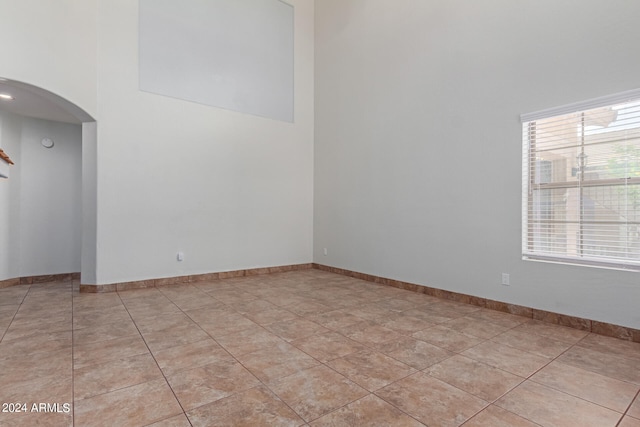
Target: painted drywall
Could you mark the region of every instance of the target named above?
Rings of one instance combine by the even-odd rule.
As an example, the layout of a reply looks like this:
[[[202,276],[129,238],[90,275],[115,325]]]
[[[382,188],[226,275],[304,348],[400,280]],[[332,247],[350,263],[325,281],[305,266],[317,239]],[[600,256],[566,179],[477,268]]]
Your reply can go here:
[[[0,179],[0,280],[11,279],[19,276],[19,250],[20,246],[18,225],[20,210],[19,196],[21,179],[17,169],[21,162],[20,143],[22,126],[21,119],[17,116],[0,111],[0,148],[8,152],[16,165],[12,166],[9,175],[10,179]]]
[[[531,307],[639,328],[640,276],[636,273],[521,261],[521,135],[520,114],[640,87],[640,57],[636,54],[640,31],[636,17],[640,15],[640,2],[621,0],[614,5],[600,0],[515,2],[511,0],[452,1],[418,0],[324,0],[315,3],[315,161],[314,262]],[[509,273],[511,286],[500,285],[502,272]]]
[[[97,283],[96,267],[97,251],[97,122],[88,122],[82,124],[82,220],[81,269],[81,279],[83,284],[93,284]]]
[[[0,63],[0,77],[30,84],[50,91],[68,100],[94,116],[97,104],[96,79],[96,46],[97,42],[96,23],[97,0],[59,0],[55,1],[41,0],[0,0],[0,16],[4,17],[0,30],[0,49],[2,56]]]
[[[24,117],[22,121],[20,148],[21,161],[19,166],[20,182],[20,191],[19,241],[20,277],[75,272],[80,272],[82,219],[82,139],[81,126]],[[48,150],[40,143],[44,137],[54,140],[54,146]]]
[[[144,92],[138,87],[138,4],[129,0],[100,0],[98,10],[98,28],[97,189],[97,280],[99,284],[249,268],[311,262],[312,257],[313,179],[313,1],[294,0],[295,38],[294,66],[295,124],[277,121]],[[177,251],[184,252],[184,262],[176,261]]]
[[[288,3],[278,0],[191,0],[185,5],[184,0],[139,0],[139,73],[141,90],[269,118],[293,122],[293,54],[294,8]]]

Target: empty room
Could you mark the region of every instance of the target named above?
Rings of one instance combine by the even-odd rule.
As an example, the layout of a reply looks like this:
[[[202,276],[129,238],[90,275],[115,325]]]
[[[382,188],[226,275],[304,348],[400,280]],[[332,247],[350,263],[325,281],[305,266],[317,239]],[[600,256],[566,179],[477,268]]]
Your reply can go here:
[[[623,0],[0,0],[0,426],[251,426],[640,427],[640,25],[640,1]]]

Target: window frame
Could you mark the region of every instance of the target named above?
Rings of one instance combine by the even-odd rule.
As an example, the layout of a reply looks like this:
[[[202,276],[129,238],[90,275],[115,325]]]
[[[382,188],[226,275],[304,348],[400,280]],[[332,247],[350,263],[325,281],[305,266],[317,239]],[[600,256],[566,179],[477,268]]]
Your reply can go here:
[[[579,119],[582,124],[583,134],[585,127],[585,112],[592,109],[616,105],[631,101],[640,101],[640,89],[636,89],[593,99],[520,115],[522,127],[522,222],[521,252],[523,260],[547,262],[640,272],[640,261],[613,260],[609,258],[591,255],[585,255],[584,233],[585,221],[582,216],[586,198],[583,194],[583,188],[599,186],[611,186],[640,185],[640,177],[627,177],[619,179],[600,179],[592,180],[585,178],[585,169],[581,169],[584,165],[580,166],[581,171],[578,184],[574,181],[543,183],[536,182],[539,173],[531,163],[531,150],[535,150],[537,121],[575,113],[581,113]],[[534,188],[540,190],[540,184],[546,190],[577,188],[580,192],[578,199],[580,217],[578,224],[580,231],[578,237],[580,254],[572,257],[567,251],[563,256],[559,253],[547,254],[534,248],[534,228],[537,224],[530,219],[532,214],[543,214],[543,209],[534,210]],[[585,141],[583,136],[579,146],[580,151],[584,156]],[[551,220],[548,224],[555,224],[559,222]]]

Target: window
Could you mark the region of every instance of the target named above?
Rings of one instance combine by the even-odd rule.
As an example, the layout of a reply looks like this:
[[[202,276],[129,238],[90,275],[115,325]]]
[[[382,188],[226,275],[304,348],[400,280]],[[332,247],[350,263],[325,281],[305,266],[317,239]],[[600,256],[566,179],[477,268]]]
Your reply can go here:
[[[523,258],[528,259],[626,269],[640,271],[640,89],[559,108],[523,115],[523,219],[522,242]]]

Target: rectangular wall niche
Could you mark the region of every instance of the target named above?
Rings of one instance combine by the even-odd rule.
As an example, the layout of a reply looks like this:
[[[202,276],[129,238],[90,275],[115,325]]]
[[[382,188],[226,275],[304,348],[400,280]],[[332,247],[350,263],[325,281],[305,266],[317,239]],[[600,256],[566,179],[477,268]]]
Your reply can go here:
[[[292,5],[276,0],[139,0],[139,86],[140,90],[288,122],[293,122],[294,95],[293,83],[294,11]]]

